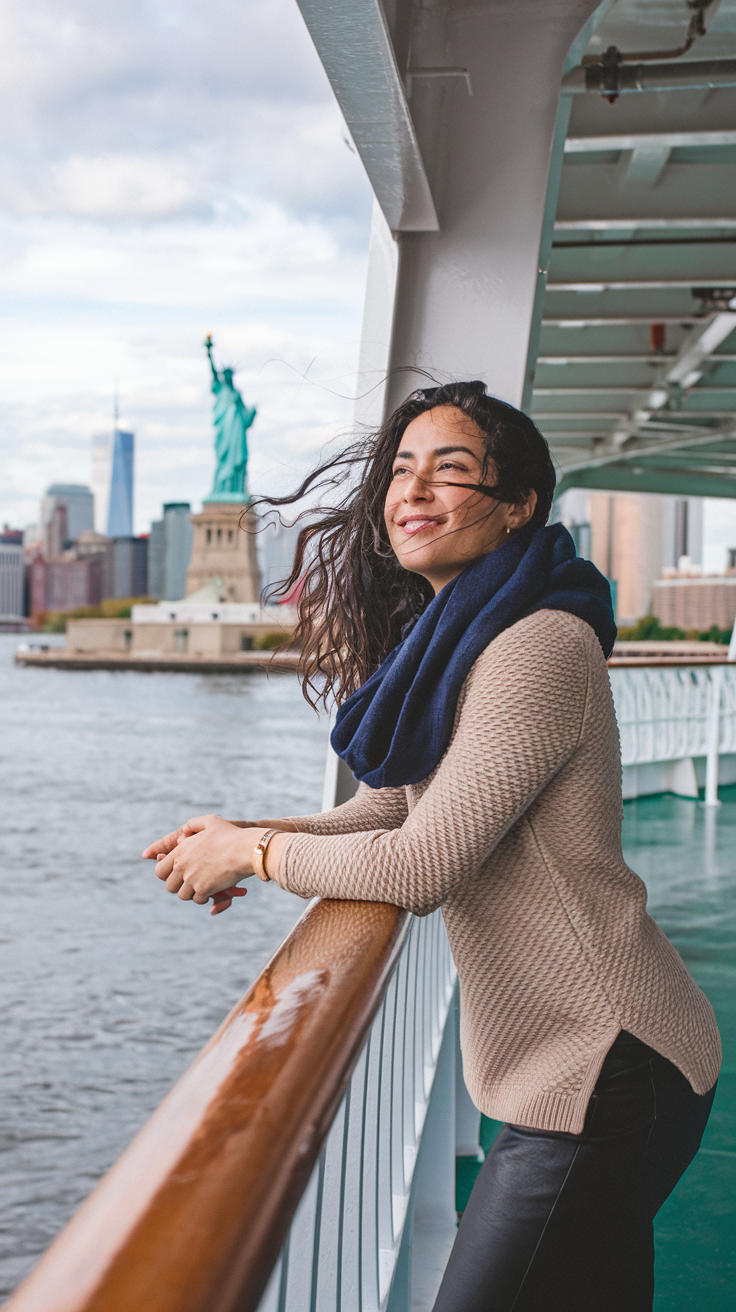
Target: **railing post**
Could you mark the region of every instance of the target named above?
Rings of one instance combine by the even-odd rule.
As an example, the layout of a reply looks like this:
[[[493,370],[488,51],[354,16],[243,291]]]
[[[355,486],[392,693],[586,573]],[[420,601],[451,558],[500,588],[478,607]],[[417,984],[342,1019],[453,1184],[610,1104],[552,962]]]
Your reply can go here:
[[[720,735],[720,713],[723,666],[718,665],[711,668],[711,686],[708,713],[706,771],[705,806],[719,806],[718,785]]]
[[[431,1312],[457,1231],[457,1215],[455,1207],[455,1064],[456,1042],[455,1007],[450,1003],[426,1118],[423,1128],[412,1193],[413,1214],[411,1278],[411,1312]]]

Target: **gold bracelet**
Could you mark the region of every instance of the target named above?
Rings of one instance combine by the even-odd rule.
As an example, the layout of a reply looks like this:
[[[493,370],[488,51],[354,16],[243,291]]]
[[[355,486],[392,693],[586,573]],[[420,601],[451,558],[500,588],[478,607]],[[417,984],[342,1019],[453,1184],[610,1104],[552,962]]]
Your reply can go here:
[[[273,837],[280,831],[272,827],[264,833],[255,846],[252,857],[254,872],[263,882],[270,882],[270,877],[266,871],[265,866],[265,858],[268,846]]]

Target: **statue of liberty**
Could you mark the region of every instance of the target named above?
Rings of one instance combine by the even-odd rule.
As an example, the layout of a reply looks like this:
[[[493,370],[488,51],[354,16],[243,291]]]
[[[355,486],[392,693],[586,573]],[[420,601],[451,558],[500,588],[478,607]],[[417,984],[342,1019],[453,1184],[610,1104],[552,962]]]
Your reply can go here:
[[[213,421],[215,430],[215,451],[217,463],[213,489],[207,498],[208,502],[218,501],[244,502],[248,500],[246,488],[246,477],[248,453],[247,432],[256,417],[256,408],[246,408],[241,395],[233,383],[233,368],[224,368],[218,372],[212,358],[212,338],[209,334],[204,342],[212,372],[211,389],[215,397]]]

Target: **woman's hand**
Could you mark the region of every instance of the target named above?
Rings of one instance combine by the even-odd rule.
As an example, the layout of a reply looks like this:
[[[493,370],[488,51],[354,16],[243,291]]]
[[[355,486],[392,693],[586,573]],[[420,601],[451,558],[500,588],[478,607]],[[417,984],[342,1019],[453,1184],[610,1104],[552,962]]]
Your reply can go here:
[[[235,888],[236,882],[253,873],[252,856],[254,847],[264,831],[261,827],[243,829],[215,815],[192,818],[178,829],[147,848],[143,854],[144,858],[156,859],[156,876],[164,882],[169,892],[178,894],[179,898],[205,904],[211,896],[215,902],[211,913],[216,914],[230,906],[233,898],[244,895],[246,890]]]

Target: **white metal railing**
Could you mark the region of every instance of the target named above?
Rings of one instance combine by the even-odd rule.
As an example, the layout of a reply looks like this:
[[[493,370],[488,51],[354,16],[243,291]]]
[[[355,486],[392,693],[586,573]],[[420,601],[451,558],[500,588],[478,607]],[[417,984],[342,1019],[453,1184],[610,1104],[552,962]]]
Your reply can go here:
[[[710,666],[614,667],[609,670],[621,741],[622,764],[624,768],[659,763],[689,761],[704,757],[707,762],[706,801],[717,801],[718,759],[721,754],[736,753],[736,665],[714,665]]]
[[[280,1258],[258,1312],[408,1312],[409,1307],[431,1307],[455,1232],[454,1187],[455,1151],[455,971],[440,911],[412,923],[398,963],[294,1220]]]

